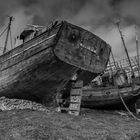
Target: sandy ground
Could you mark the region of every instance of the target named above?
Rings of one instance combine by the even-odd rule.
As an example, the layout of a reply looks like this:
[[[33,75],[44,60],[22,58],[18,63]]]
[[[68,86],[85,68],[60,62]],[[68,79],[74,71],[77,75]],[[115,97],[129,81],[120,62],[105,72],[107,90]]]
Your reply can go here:
[[[133,119],[133,118],[126,115],[121,115],[118,113],[114,111],[104,111],[88,110],[82,109],[80,115],[78,116],[74,116],[67,114],[63,113],[59,113],[52,111],[49,113],[41,111],[23,110],[16,110],[6,111],[0,112],[0,140],[140,140],[140,122]]]

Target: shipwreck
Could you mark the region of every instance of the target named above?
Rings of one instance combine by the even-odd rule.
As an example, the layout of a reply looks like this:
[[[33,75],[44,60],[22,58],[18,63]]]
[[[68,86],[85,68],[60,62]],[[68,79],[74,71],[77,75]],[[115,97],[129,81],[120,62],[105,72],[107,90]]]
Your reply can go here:
[[[77,74],[77,78],[83,81],[85,85],[94,78],[98,75],[104,71],[107,65],[110,53],[110,46],[104,41],[97,36],[86,30],[82,28],[69,23],[65,21],[58,23],[57,21],[48,27],[36,26],[29,25],[20,35],[19,38],[22,42],[21,44],[14,48],[9,51],[6,51],[6,40],[3,53],[0,57],[0,96],[4,96],[10,98],[25,99],[42,103],[46,105],[52,105],[55,101],[57,95],[65,86],[74,75]],[[13,20],[11,16],[8,26],[7,37],[10,30],[11,21]]]

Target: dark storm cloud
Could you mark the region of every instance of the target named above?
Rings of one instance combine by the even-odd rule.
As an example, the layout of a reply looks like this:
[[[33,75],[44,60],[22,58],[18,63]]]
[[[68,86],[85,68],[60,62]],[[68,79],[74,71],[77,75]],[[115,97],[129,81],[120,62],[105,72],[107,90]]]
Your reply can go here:
[[[27,15],[28,14],[33,14],[34,16],[34,24],[45,24],[49,21],[51,21],[57,19],[64,19],[73,18],[73,17],[80,9],[80,8],[84,6],[84,4],[88,1],[84,0],[77,1],[75,0],[48,0],[50,1],[42,0],[37,0],[34,2],[32,1],[28,3],[28,7],[26,3],[28,1],[26,0],[27,1],[22,1],[23,6],[25,7]]]
[[[68,19],[75,20],[71,22],[84,22],[82,23],[77,23],[80,24],[92,24],[94,23],[95,25],[110,24],[114,19],[119,17],[125,19],[129,25],[130,22],[131,24],[131,20],[132,20],[139,24],[140,23],[140,19],[139,15],[140,9],[139,11],[140,0],[0,0],[0,22],[4,21],[4,16],[12,13],[21,8],[23,8],[28,17],[28,15],[33,15],[33,23],[36,24],[45,24],[50,21],[52,20],[59,19]],[[81,14],[83,14],[83,18],[82,16]]]
[[[0,0],[0,25],[4,25],[3,24],[8,15],[10,15],[10,13],[13,13],[11,12],[16,11],[19,5],[18,1],[16,0]]]
[[[0,22],[4,21],[4,19],[5,15],[9,15],[17,10],[22,8],[27,15],[32,15],[34,16],[33,21],[34,24],[46,24],[46,22],[57,19],[72,19],[76,16],[77,17],[80,12],[80,11],[85,9],[85,11],[84,15],[87,16],[86,18],[92,14],[93,14],[93,18],[92,19],[90,18],[88,22],[96,21],[94,20],[94,16],[99,17],[97,20],[103,15],[103,22],[105,19],[104,17],[109,17],[112,12],[113,14],[113,12],[109,10],[112,8],[109,4],[110,0],[67,0],[0,0]],[[88,11],[88,7],[91,12],[90,14]],[[88,14],[90,15],[86,15],[86,13]]]
[[[16,24],[16,29],[19,28],[23,28],[23,24],[27,24],[28,23],[32,24],[47,25],[50,21],[57,20],[67,20],[71,22],[87,29],[95,33],[100,36],[113,46],[113,50],[115,47],[115,52],[117,52],[118,51],[117,46],[121,45],[119,39],[118,32],[116,32],[116,28],[114,24],[117,18],[121,19],[121,28],[125,30],[126,36],[125,34],[126,43],[129,45],[129,44],[133,44],[133,45],[130,46],[134,46],[134,45],[131,40],[135,40],[131,37],[132,32],[133,32],[132,28],[133,28],[132,24],[135,24],[140,25],[140,15],[139,17],[140,10],[139,6],[140,4],[140,0],[0,0],[0,25],[3,25],[5,23],[6,15],[11,15],[15,16],[16,21],[15,26]],[[129,46],[127,47],[130,48],[130,52],[132,50]],[[15,32],[18,30],[14,30]],[[120,53],[119,51],[118,54]]]
[[[40,3],[39,2],[38,0],[19,0],[21,4],[22,5],[26,6],[30,6],[36,4]]]
[[[125,0],[121,3],[120,7],[120,11],[122,15],[122,17],[126,19],[127,21],[127,18],[129,23],[130,19],[136,23],[140,25],[140,14],[139,16],[140,10],[140,0]]]

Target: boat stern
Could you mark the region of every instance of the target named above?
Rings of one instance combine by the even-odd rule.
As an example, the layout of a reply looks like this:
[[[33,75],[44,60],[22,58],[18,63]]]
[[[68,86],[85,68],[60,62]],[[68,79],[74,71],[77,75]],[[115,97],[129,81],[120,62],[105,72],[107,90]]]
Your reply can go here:
[[[79,67],[80,69],[94,73],[99,73],[103,72],[106,68],[109,58],[111,48],[107,43],[97,36],[86,30],[82,28],[71,24],[64,21],[58,34],[59,38],[56,46],[54,50],[56,56],[61,60],[66,62],[67,63],[76,67]]]

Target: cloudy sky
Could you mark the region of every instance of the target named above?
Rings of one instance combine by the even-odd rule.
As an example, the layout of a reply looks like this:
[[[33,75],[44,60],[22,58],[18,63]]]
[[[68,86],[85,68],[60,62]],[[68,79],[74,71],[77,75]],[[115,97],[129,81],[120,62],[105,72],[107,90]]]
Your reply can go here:
[[[139,37],[140,35],[140,0],[0,0],[0,31],[2,32],[6,26],[8,21],[8,16],[14,16],[15,18],[12,24],[12,35],[13,37],[19,34],[24,28],[28,24],[48,25],[51,21],[56,20],[66,20],[72,23],[80,26],[86,29],[91,31],[95,34],[99,36],[112,46],[113,53],[116,59],[124,58],[125,57],[123,48],[119,33],[114,23],[119,19],[121,20],[120,26],[123,33],[127,48],[131,56],[136,55],[135,34],[135,25],[137,25],[137,32]],[[3,37],[0,41],[4,42]]]

